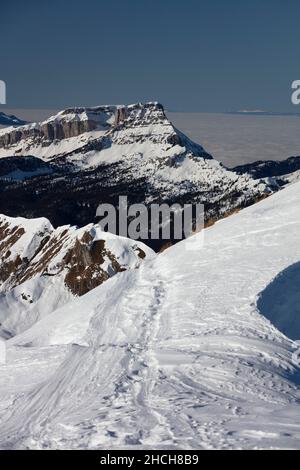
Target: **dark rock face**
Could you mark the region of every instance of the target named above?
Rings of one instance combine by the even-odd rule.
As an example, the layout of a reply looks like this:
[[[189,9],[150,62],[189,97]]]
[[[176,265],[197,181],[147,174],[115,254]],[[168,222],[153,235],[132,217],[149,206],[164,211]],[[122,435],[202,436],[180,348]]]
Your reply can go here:
[[[0,136],[0,147],[6,148],[12,145],[14,145],[25,139],[32,138],[38,142],[43,142],[45,146],[55,140],[60,140],[80,135],[81,134],[95,129],[97,125],[96,122],[91,121],[79,122],[81,121],[67,122],[62,122],[60,123],[55,122],[51,123],[47,123],[35,128],[23,128],[14,130],[9,133]]]
[[[24,140],[29,139],[37,144],[41,144],[44,146],[50,145],[51,142],[81,135],[83,133],[95,130],[100,125],[108,128],[111,126],[106,122],[106,118],[116,113],[115,107],[105,107],[93,108],[71,108],[64,111],[42,123],[35,123],[11,130],[8,132],[0,135],[0,148],[7,148],[16,144]]]
[[[27,263],[26,259],[22,260],[19,254],[13,259],[8,260],[11,254],[11,250],[14,245],[25,233],[24,228],[15,226],[12,229],[8,221],[0,221],[0,258],[1,262],[0,267],[0,278],[1,282],[6,282],[14,271],[16,274],[23,262]]]
[[[44,124],[41,128],[40,138],[50,141],[56,140],[60,140],[72,137],[77,136],[85,132],[91,131],[95,129],[98,124],[94,121],[89,121],[79,122],[81,121],[65,122],[63,120],[61,124],[55,123],[50,123]]]

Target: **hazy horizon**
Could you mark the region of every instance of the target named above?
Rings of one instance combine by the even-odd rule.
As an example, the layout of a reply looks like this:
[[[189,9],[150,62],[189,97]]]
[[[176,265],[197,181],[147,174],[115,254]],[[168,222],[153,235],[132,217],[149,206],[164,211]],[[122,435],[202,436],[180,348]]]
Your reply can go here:
[[[247,115],[220,113],[179,113],[166,110],[166,114],[175,126],[193,140],[201,145],[218,160],[228,167],[233,167],[241,164],[253,162],[259,160],[283,160],[289,157],[300,155],[300,117],[296,115]],[[4,113],[13,114],[20,118],[31,121],[38,121],[43,120],[57,113],[60,109],[21,109],[5,108]]]

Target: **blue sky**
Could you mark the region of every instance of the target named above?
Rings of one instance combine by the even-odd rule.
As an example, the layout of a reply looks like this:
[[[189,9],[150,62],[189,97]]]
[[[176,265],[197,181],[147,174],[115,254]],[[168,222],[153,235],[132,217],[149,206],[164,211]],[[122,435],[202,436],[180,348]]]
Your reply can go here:
[[[75,105],[94,105],[104,103],[126,103],[156,99],[173,111],[226,111],[244,109],[262,109],[267,111],[300,112],[300,107],[293,106],[290,101],[292,80],[300,79],[299,61],[300,49],[300,2],[296,0],[150,0],[116,0],[112,2],[99,0],[16,1],[1,5],[0,54],[0,78],[7,83],[7,107],[58,108]]]

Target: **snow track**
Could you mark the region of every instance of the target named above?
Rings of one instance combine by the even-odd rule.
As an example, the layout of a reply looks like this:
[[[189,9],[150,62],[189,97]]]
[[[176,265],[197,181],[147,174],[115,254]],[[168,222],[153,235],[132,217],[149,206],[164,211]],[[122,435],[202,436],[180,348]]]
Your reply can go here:
[[[20,336],[8,341],[9,362],[0,368],[0,377],[11,378],[10,396],[0,380],[0,399],[2,396],[0,442],[1,448],[81,448],[102,449],[125,448],[189,449],[202,448],[300,448],[300,409],[299,370],[292,360],[295,344],[261,314],[257,306],[259,295],[273,282],[277,275],[300,261],[299,228],[300,185],[296,184],[260,203],[205,230],[205,246],[195,251],[188,249],[192,239],[178,244],[152,260],[147,261],[137,270],[118,275],[63,309],[59,314],[54,313]],[[28,376],[35,371],[35,380],[31,385],[18,375],[13,364],[16,351],[22,351],[22,365]],[[47,347],[38,343],[53,320],[58,324],[47,336]],[[47,376],[43,367],[48,357],[51,368]],[[63,334],[67,321],[71,325],[74,318],[74,327]],[[23,345],[37,344],[36,349]]]

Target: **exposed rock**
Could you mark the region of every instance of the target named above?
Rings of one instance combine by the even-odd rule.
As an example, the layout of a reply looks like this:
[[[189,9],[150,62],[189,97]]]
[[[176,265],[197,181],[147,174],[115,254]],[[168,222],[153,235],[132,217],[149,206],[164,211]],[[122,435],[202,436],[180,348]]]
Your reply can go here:
[[[46,219],[36,219],[32,221],[24,219],[13,219],[0,215],[0,288],[4,291],[11,289],[37,276],[55,276],[63,274],[64,282],[74,295],[82,295],[114,275],[127,269],[136,268],[146,256],[151,256],[152,251],[141,243],[102,232],[99,226],[91,225],[80,229],[68,226],[54,229]]]
[[[97,129],[97,127],[109,128],[110,126],[107,121],[113,117],[113,122],[115,117],[116,107],[103,107],[93,108],[72,108],[65,110],[43,122],[26,125],[16,128],[10,128],[6,129],[0,133],[0,148],[8,148],[26,140],[30,140],[31,144],[40,144],[45,147],[56,141],[78,136],[84,133]]]

